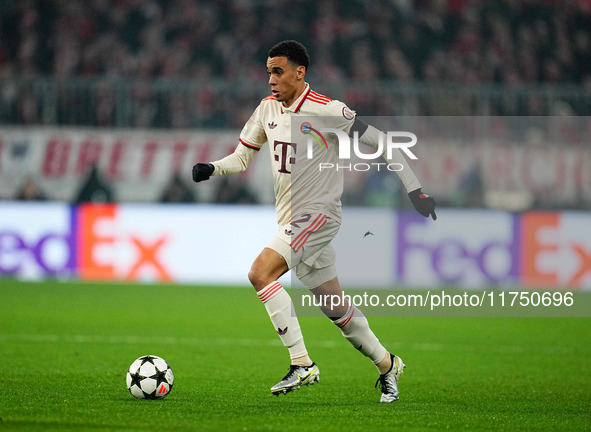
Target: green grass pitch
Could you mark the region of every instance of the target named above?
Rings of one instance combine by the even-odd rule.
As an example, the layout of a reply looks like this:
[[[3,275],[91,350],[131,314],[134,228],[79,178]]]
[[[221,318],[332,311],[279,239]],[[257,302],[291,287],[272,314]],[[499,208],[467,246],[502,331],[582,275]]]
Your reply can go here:
[[[379,390],[373,388],[377,374],[371,363],[348,344],[333,325],[325,318],[304,318],[300,320],[311,356],[321,368],[321,383],[288,395],[272,396],[268,389],[286,373],[289,359],[253,290],[244,288],[155,285],[59,283],[55,282],[25,283],[2,279],[0,285],[0,430],[63,430],[334,431],[401,430],[574,431],[591,430],[591,319],[578,318],[369,318],[373,329],[386,347],[401,355],[408,367],[399,384],[401,399],[393,404],[379,404]],[[175,372],[175,384],[169,396],[162,401],[135,400],[126,389],[125,374],[133,359],[145,354],[156,354],[167,360]]]

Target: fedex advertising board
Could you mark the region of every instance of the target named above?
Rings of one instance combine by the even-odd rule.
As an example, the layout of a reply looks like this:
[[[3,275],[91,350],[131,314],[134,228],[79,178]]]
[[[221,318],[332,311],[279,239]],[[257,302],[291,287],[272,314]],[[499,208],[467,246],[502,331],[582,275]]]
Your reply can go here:
[[[0,276],[8,276],[31,280],[52,277],[100,281],[134,281],[157,282],[246,284],[251,262],[275,233],[275,213],[272,207],[168,205],[164,206],[139,204],[88,206],[77,207],[60,204],[38,204],[0,203]]]
[[[69,207],[58,203],[28,203],[18,204],[0,203],[0,275],[17,277],[22,279],[35,280],[48,277],[69,278],[76,276],[76,237],[74,216]]]
[[[172,205],[160,206],[137,204],[136,205],[82,206],[78,213],[79,275],[82,280],[112,280],[205,283],[248,284],[247,276],[251,262],[260,252],[274,233],[275,215],[273,208],[263,207]]]
[[[55,203],[30,204],[0,202],[0,275],[33,280],[49,277],[88,280],[231,284],[248,285],[247,275],[252,262],[276,232],[276,219],[273,207],[249,206],[128,204],[78,207]],[[482,210],[439,210],[437,222],[411,212],[394,212],[382,209],[347,209],[344,213],[343,227],[334,242],[337,255],[337,266],[342,285],[346,287],[385,287],[395,285],[410,287],[460,286],[466,288],[483,288],[493,286],[566,287],[591,290],[591,215],[583,212],[514,213]]]
[[[479,210],[464,211],[460,210],[438,211],[438,218],[436,222],[411,212],[403,212],[398,215],[396,246],[396,262],[398,282],[410,286],[432,287],[441,284],[468,287],[477,287],[495,285],[517,285],[519,281],[520,240],[519,235],[519,216],[508,212]]]
[[[587,212],[548,212],[546,213],[526,213],[521,218],[520,236],[521,252],[521,270],[520,279],[525,286],[565,286],[591,289],[591,215]]]

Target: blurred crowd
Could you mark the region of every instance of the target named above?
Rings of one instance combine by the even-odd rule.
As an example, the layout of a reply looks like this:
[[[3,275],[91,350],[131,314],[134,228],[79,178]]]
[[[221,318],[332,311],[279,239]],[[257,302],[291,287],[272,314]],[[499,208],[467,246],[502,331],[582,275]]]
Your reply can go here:
[[[241,128],[261,98],[268,94],[265,61],[269,48],[282,39],[297,39],[308,47],[312,59],[307,78],[316,90],[346,102],[362,116],[421,115],[500,115],[504,116],[543,115],[591,115],[591,0],[151,0],[0,0],[0,124],[65,125],[154,128]],[[398,183],[378,176],[368,176],[362,195],[348,191],[343,198],[353,203],[398,206],[407,203]],[[116,201],[112,187],[93,170],[72,201]],[[482,207],[483,183],[479,169],[468,172],[456,190],[470,202],[448,202],[443,204]],[[212,199],[219,203],[256,203],[258,197],[243,184],[226,179]],[[176,175],[162,192],[160,202],[195,202],[201,197]],[[51,199],[28,178],[16,199],[37,200]]]
[[[178,0],[2,0],[1,73],[27,76],[54,75],[60,77],[105,75],[136,78],[175,77],[189,78],[217,76],[229,81],[263,77],[265,53],[274,43],[285,38],[297,38],[310,48],[313,60],[311,72],[331,79],[369,81],[381,78],[408,81],[467,83],[580,83],[591,78],[591,2],[586,0],[416,0],[330,0],[326,1],[248,0],[213,1]]]
[[[240,127],[267,90],[264,63],[269,48],[281,39],[294,38],[308,46],[312,59],[308,77],[316,89],[344,100],[363,115],[520,115],[577,114],[588,115],[590,100],[574,103],[591,88],[591,0],[222,0],[4,0],[0,1],[0,123],[35,123],[146,127]],[[536,89],[536,85],[566,85],[571,91],[551,99],[549,91]],[[51,76],[51,81],[26,81]]]

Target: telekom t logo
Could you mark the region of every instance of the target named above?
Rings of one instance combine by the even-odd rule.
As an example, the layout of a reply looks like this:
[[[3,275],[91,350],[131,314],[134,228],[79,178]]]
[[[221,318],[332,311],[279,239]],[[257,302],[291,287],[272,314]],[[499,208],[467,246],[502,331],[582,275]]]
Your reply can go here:
[[[279,172],[282,173],[291,174],[291,171],[287,170],[287,163],[291,164],[295,164],[295,158],[293,157],[288,158],[287,156],[289,147],[293,148],[292,152],[295,153],[297,145],[294,143],[279,141],[274,141],[275,161],[280,162],[280,167]],[[277,147],[281,147],[280,153],[277,155]]]

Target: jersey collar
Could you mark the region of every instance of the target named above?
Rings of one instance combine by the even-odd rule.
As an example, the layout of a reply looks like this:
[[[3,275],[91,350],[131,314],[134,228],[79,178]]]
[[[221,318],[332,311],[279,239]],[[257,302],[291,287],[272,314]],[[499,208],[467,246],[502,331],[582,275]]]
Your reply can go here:
[[[311,89],[308,83],[306,83],[306,86],[303,93],[300,96],[290,107],[286,107],[286,108],[281,105],[281,112],[282,114],[286,111],[297,113],[299,110],[301,106],[306,99]]]

